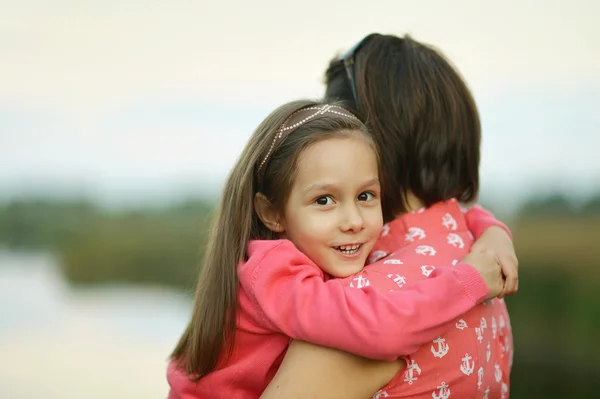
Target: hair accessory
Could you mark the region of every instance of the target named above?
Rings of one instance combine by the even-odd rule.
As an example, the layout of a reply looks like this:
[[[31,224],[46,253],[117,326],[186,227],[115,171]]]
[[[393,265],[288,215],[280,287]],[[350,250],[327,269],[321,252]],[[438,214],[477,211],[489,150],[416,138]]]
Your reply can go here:
[[[311,106],[303,108],[291,114],[283,123],[277,131],[270,147],[267,153],[259,165],[257,171],[257,176],[261,182],[268,161],[273,152],[280,143],[295,130],[302,125],[310,121],[322,118],[327,116],[327,114],[332,114],[347,117],[358,121],[359,119],[342,107],[334,105],[325,104],[321,106]]]

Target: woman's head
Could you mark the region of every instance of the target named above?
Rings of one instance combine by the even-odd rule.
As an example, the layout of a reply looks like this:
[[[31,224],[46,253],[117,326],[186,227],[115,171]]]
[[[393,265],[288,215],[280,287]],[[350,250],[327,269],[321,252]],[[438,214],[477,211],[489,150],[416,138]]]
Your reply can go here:
[[[400,37],[374,34],[368,36],[344,57],[332,61],[326,73],[326,101],[339,101],[358,115],[365,121],[378,146],[385,180],[384,213],[387,219],[406,211],[408,194],[412,194],[427,206],[437,202],[454,198],[466,202],[476,199],[479,190],[480,124],[478,112],[471,93],[460,75],[441,53],[431,47],[418,42],[408,36]]]
[[[238,284],[236,269],[239,262],[245,259],[248,242],[253,239],[289,238],[314,261],[331,274],[343,276],[352,274],[364,265],[366,257],[379,233],[382,223],[378,175],[379,167],[375,145],[362,122],[341,107],[308,101],[296,101],[279,107],[264,120],[251,137],[227,179],[213,223],[198,282],[192,319],[172,356],[180,361],[180,367],[193,376],[200,377],[213,370],[226,343],[230,346],[233,341]]]

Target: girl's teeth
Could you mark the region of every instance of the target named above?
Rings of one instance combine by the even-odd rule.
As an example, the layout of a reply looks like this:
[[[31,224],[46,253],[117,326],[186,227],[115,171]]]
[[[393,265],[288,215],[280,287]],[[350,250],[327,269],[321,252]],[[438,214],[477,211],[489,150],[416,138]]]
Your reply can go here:
[[[352,245],[348,245],[340,246],[337,248],[342,252],[346,254],[351,254],[355,252],[360,248],[360,244],[356,244]]]

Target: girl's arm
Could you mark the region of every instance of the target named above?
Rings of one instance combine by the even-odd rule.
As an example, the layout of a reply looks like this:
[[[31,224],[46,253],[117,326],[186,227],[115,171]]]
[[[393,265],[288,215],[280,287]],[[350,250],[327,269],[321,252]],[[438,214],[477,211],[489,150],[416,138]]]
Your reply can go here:
[[[378,390],[389,382],[406,364],[403,359],[393,362],[385,362],[366,359],[349,353],[323,347],[300,341],[293,341],[290,346],[282,363],[275,376],[262,395],[260,399],[302,399],[306,398],[321,399],[367,399],[372,397]]]
[[[268,330],[280,332],[292,338],[342,350],[373,359],[392,360],[414,353],[418,348],[451,328],[455,319],[485,299],[489,293],[484,281],[475,268],[461,262],[454,267],[437,267],[428,279],[409,284],[397,291],[390,291],[397,287],[391,279],[378,273],[368,274],[371,281],[379,280],[378,288],[368,286],[361,289],[348,287],[339,279],[324,281],[322,271],[288,241],[284,240],[270,248],[259,262],[248,262],[239,273],[241,285],[253,302],[262,326]]]
[[[504,289],[500,297],[515,294],[518,290],[518,259],[517,259],[511,233],[507,226],[496,219],[492,213],[486,210],[479,205],[475,205],[467,211],[465,215],[468,228],[477,240],[476,240],[470,251],[475,252],[488,250],[496,254],[502,267],[502,271],[505,279]]]
[[[509,238],[512,240],[512,234],[506,225],[497,219],[495,217],[491,212],[485,209],[478,204],[477,204],[465,211],[465,217],[468,229],[477,241],[489,227],[498,227],[505,231]]]

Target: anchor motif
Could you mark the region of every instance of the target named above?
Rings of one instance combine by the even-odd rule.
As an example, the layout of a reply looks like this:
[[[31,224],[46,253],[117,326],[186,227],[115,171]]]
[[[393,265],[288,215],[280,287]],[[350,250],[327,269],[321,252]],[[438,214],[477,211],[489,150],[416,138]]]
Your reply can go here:
[[[481,387],[483,383],[484,372],[484,368],[482,367],[480,367],[478,371],[478,384],[477,382],[478,389],[481,389]]]
[[[397,259],[388,259],[384,261],[383,264],[403,264],[403,262],[401,260]]]
[[[427,256],[425,255],[433,256],[436,254],[436,250],[432,247],[427,245],[419,245],[415,250],[415,251],[417,254]]]
[[[477,337],[478,340],[481,344],[483,340],[483,329],[480,327],[476,327],[475,330]]]
[[[371,399],[381,399],[383,397],[389,397],[389,395],[386,391],[380,390],[374,394]]]
[[[462,330],[463,330],[468,327],[468,326],[465,320],[461,319],[456,323],[456,328]]]
[[[444,382],[442,382],[440,386],[436,387],[440,390],[438,391],[439,395],[434,391],[432,393],[432,398],[435,399],[448,399],[450,395],[451,392],[448,385]]]
[[[456,230],[457,228],[457,223],[456,221],[450,213],[447,213],[443,216],[442,221],[442,225],[448,229],[451,230]]]
[[[387,277],[393,280],[399,288],[402,288],[403,285],[406,284],[406,278],[397,274],[388,274]]]
[[[456,260],[453,260],[451,264],[454,266],[458,263],[458,260],[454,259]]]
[[[422,273],[424,276],[429,277],[435,268],[435,266],[431,266],[423,265],[421,267]]]
[[[486,353],[486,362],[489,362],[491,355],[491,345],[490,341],[488,341]]]
[[[447,243],[451,245],[456,248],[464,248],[464,243],[462,238],[458,235],[454,233],[449,233],[447,237]]]
[[[503,315],[500,315],[499,319],[499,323],[500,335],[504,335],[505,334],[505,330],[506,326],[505,320]]]
[[[423,229],[415,227],[409,227],[408,232],[405,237],[405,241],[414,242],[416,238],[420,240],[423,239],[427,236],[426,235]]]
[[[407,384],[412,385],[414,381],[416,381],[419,377],[415,376],[415,372],[419,375],[421,374],[421,370],[417,363],[413,360],[411,360],[411,361],[407,366],[405,373],[405,377],[404,381],[409,383]]]
[[[373,263],[382,258],[388,255],[387,254],[387,253],[383,251],[379,250],[375,250],[377,251],[373,251],[369,257],[369,263]]]
[[[502,371],[500,370],[500,366],[497,364],[495,364],[495,379],[497,383],[501,383],[500,382],[502,378]]]
[[[507,384],[503,382],[501,385],[501,399],[505,399],[507,397],[508,391],[508,386]]]
[[[480,321],[480,326],[482,329],[482,330],[486,328],[487,328],[487,323],[485,318],[483,316]]]
[[[495,339],[496,337],[497,329],[497,325],[496,320],[494,316],[492,316],[492,338]]]
[[[353,282],[350,283],[350,287],[355,288],[363,288],[369,286],[370,286],[370,281],[361,274],[360,275],[354,278],[353,281]],[[356,285],[354,285],[354,280],[355,282],[356,280]]]
[[[473,358],[467,354],[462,358],[462,363],[460,367],[460,370],[467,376],[473,373],[475,364],[473,360],[470,364],[469,361]]]
[[[502,356],[503,358],[505,353],[509,353],[510,351],[510,345],[508,339],[505,338],[504,345],[501,346],[503,351]]]
[[[447,341],[443,338],[439,337],[432,342],[436,344],[437,344],[437,349],[432,345],[430,349],[434,357],[442,358],[447,354],[449,350],[449,345],[444,341]]]
[[[488,399],[488,397],[490,390],[489,385],[484,392],[484,394],[483,399]]]
[[[383,225],[382,228],[380,235],[382,237],[387,236],[389,234],[390,230],[389,223],[388,225],[387,223]]]

